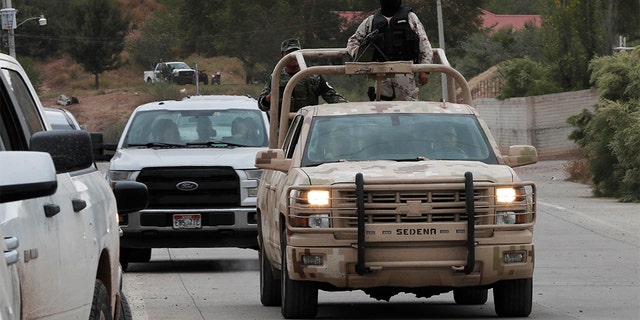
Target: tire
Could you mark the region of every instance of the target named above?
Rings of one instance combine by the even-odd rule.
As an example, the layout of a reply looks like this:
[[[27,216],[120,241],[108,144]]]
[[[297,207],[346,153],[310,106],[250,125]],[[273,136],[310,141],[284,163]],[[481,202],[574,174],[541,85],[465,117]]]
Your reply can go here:
[[[469,288],[464,288],[454,289],[454,299],[457,304],[464,305],[481,305],[486,303],[488,298],[488,289],[471,287]]]
[[[122,320],[131,320],[133,319],[132,312],[129,305],[127,300],[123,292],[121,290],[120,293],[120,306],[119,319]]]
[[[282,233],[281,239],[282,245],[282,265],[281,270],[282,274],[281,279],[281,310],[282,316],[286,319],[305,319],[315,318],[318,308],[318,290],[313,282],[305,281],[296,281],[289,278],[288,273],[286,249],[287,245],[286,236],[286,228]]]
[[[266,256],[262,245],[259,252],[260,266],[260,299],[263,306],[281,306],[281,281],[275,279],[273,272],[272,266],[269,260]]]
[[[204,85],[208,85],[209,81],[208,80],[208,76],[205,76],[203,79],[203,81]]]
[[[532,292],[533,282],[531,277],[526,279],[506,280],[498,282],[494,287],[493,290],[495,309],[496,314],[501,317],[527,317],[531,313],[532,305]]]
[[[101,281],[96,279],[94,287],[93,299],[90,313],[89,320],[112,320],[112,317],[110,303],[110,297],[108,292],[105,286]]]
[[[152,83],[153,82],[151,78],[149,78],[151,77],[147,78],[146,82],[148,83]]]

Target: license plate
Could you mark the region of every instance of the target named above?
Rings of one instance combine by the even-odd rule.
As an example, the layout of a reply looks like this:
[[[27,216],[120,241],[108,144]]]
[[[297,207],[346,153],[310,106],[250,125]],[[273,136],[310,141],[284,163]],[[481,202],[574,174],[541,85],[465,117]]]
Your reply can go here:
[[[201,214],[174,214],[173,217],[173,229],[196,229],[201,228]]]

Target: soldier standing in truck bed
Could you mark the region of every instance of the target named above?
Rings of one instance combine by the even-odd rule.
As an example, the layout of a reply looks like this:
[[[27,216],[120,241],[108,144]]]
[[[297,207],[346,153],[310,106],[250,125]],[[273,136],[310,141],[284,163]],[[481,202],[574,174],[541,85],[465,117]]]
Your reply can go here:
[[[348,102],[345,98],[334,90],[324,78],[320,75],[311,75],[298,83],[293,91],[291,103],[291,112],[295,112],[305,106],[318,104],[320,95],[328,103]],[[300,71],[300,67],[295,59],[290,59],[281,72],[279,88],[281,97],[286,85],[293,75]],[[262,92],[259,97],[258,102],[259,108],[264,111],[269,111],[271,106],[271,77],[269,77]],[[298,39],[287,39],[282,42],[281,47],[281,58],[294,51],[302,49]]]
[[[362,57],[368,56],[366,60],[382,62],[387,61],[411,61],[415,63],[431,63],[433,56],[431,45],[421,22],[411,8],[402,6],[401,0],[380,0],[381,7],[363,21],[352,36],[348,40],[346,49],[357,62]],[[416,85],[414,73],[408,74],[399,74],[383,80],[381,84],[381,99],[386,100],[417,100],[419,89]],[[428,82],[428,73],[422,71],[418,78],[418,84],[423,85]]]

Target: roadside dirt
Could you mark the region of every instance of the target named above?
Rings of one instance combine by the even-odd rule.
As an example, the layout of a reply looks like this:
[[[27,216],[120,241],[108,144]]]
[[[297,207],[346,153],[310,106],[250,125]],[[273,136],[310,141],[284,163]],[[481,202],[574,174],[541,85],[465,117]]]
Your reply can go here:
[[[58,108],[64,108],[70,111],[87,131],[94,132],[108,132],[114,125],[126,122],[133,110],[139,105],[149,101],[151,98],[147,95],[125,90],[114,90],[114,91],[91,95],[80,95],[76,97],[80,103],[63,107],[57,103],[57,97],[46,100],[42,99],[43,105]]]

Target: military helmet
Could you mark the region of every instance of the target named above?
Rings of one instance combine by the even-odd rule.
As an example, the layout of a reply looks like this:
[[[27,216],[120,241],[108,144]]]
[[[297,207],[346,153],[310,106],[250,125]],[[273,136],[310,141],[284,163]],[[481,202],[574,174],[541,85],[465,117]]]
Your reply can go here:
[[[284,40],[281,44],[281,52],[287,52],[291,51],[300,50],[301,49],[301,45],[299,40],[295,38],[291,38],[291,39]]]

